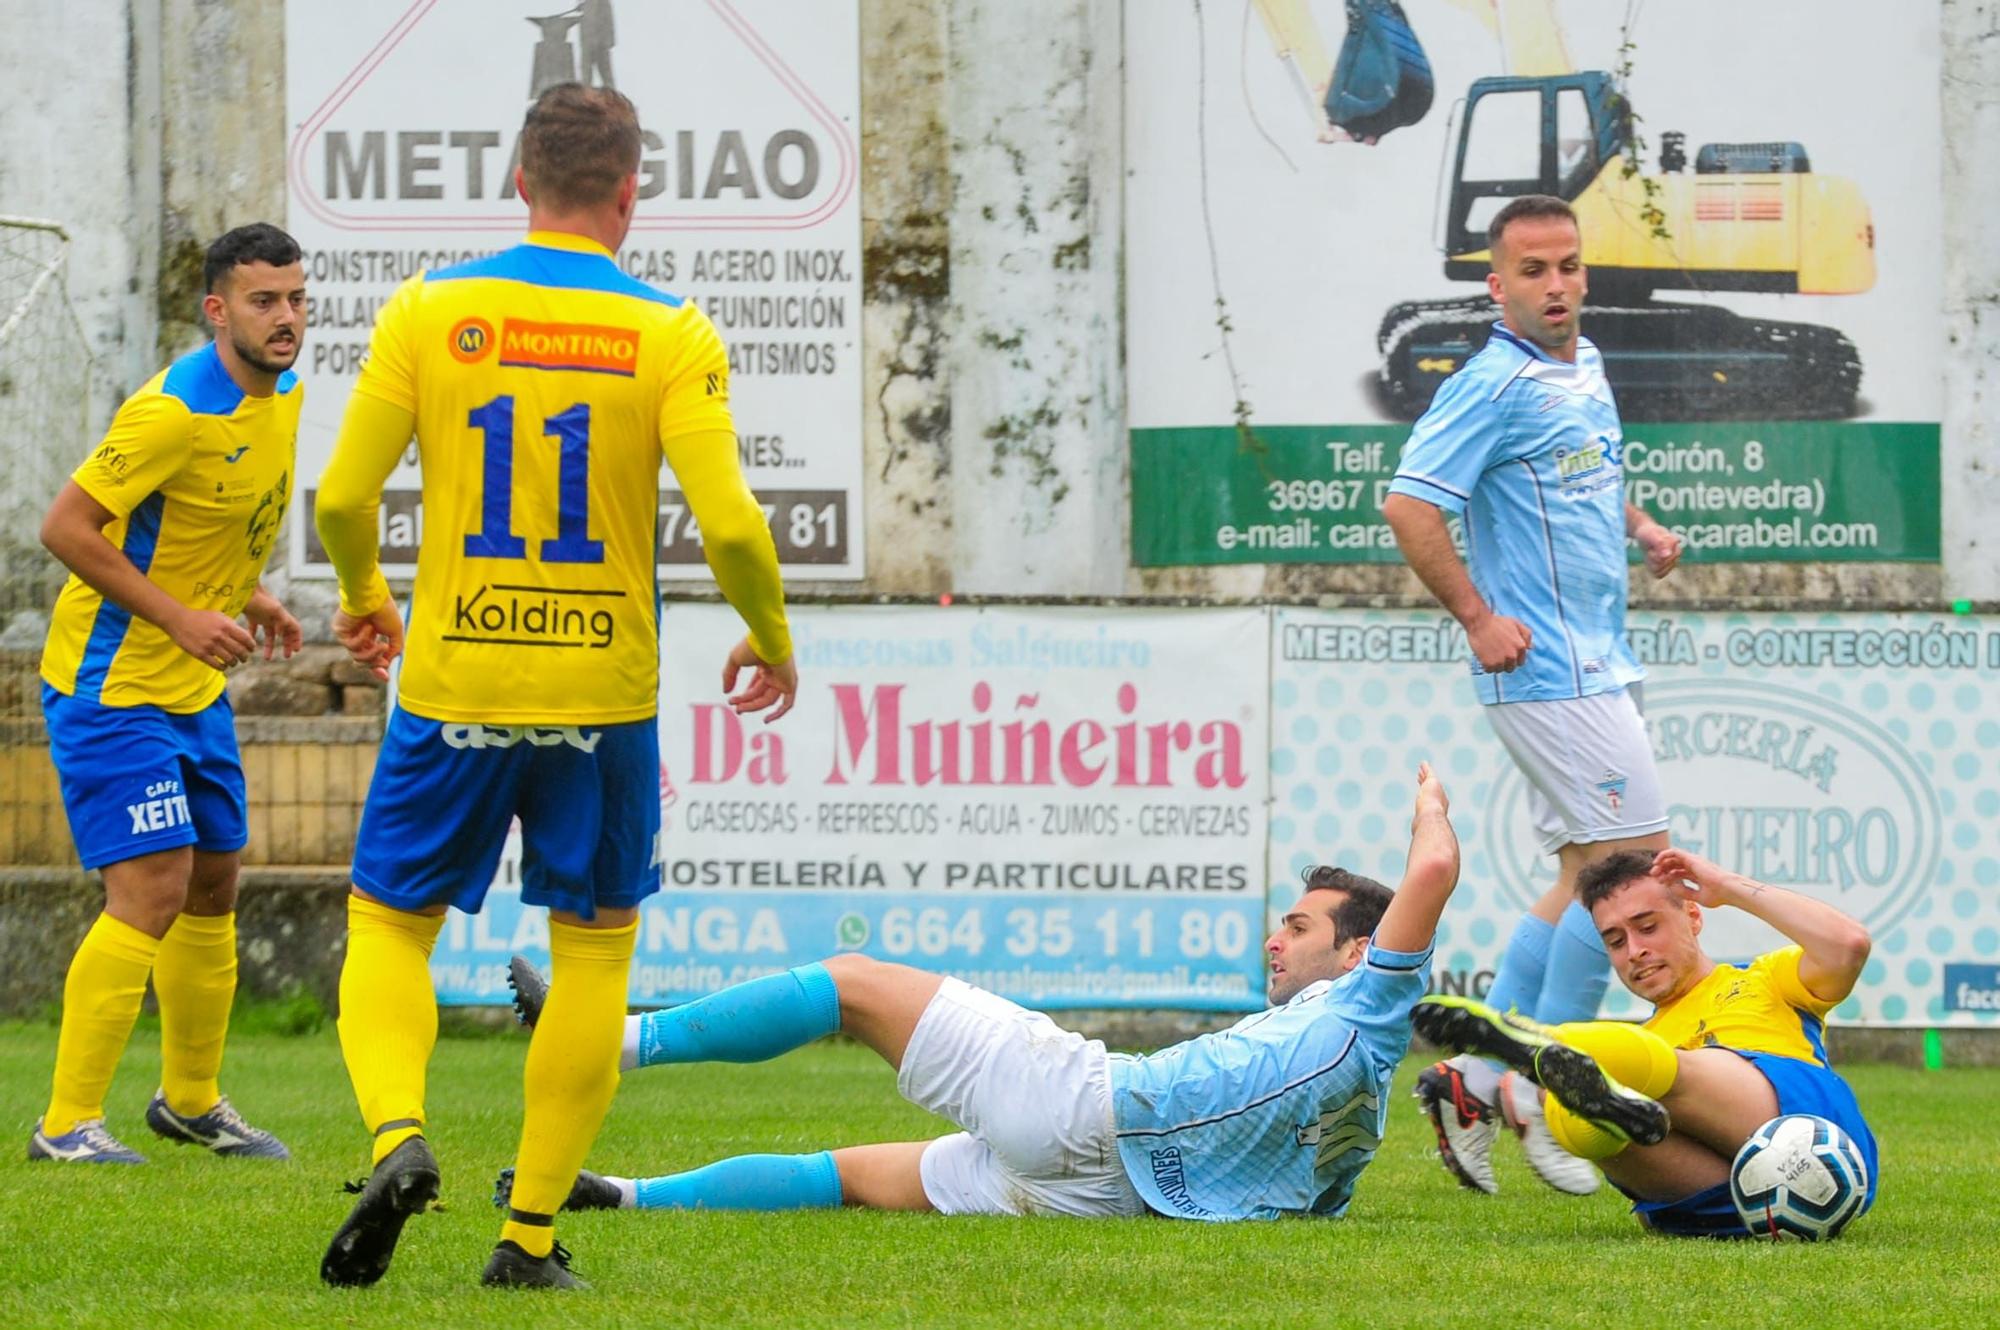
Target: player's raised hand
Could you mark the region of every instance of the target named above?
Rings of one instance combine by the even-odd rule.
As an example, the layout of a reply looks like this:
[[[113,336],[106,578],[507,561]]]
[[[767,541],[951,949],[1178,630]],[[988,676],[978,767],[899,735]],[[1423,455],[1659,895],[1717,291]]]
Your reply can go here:
[[[263,658],[268,661],[272,659],[274,651],[281,648],[284,659],[289,659],[301,648],[303,639],[302,628],[298,620],[288,612],[273,595],[259,587],[246,605],[243,614],[254,634],[261,637]]]
[[[1449,800],[1441,781],[1428,761],[1420,762],[1417,774],[1418,791],[1416,805],[1418,814],[1433,806],[1439,814],[1448,814]]]
[[[366,616],[353,616],[342,610],[335,613],[332,626],[335,637],[354,662],[370,669],[377,679],[387,682],[389,663],[403,651],[404,630],[399,611],[393,600],[387,600],[383,606]]]
[[[1466,628],[1468,645],[1483,670],[1489,673],[1510,673],[1520,666],[1532,644],[1532,633],[1522,621],[1506,616],[1489,614]]]
[[[256,643],[250,632],[232,618],[217,611],[187,609],[166,626],[171,638],[181,649],[214,669],[225,670],[249,660],[255,651]]]
[[[1656,853],[1651,874],[1661,882],[1680,885],[1696,903],[1710,908],[1732,903],[1730,890],[1736,880],[1735,876],[1711,861],[1679,847],[1671,847]]]
[[[1681,538],[1657,522],[1649,522],[1634,533],[1634,539],[1641,549],[1650,575],[1656,579],[1664,578],[1676,567],[1683,550]]]
[[[798,687],[798,679],[795,657],[774,665],[764,661],[756,654],[746,636],[732,648],[726,660],[722,678],[724,692],[732,694],[727,700],[738,715],[774,708],[763,718],[766,724],[776,721],[789,712],[794,704]],[[736,691],[739,674],[744,668],[753,672],[740,693]]]

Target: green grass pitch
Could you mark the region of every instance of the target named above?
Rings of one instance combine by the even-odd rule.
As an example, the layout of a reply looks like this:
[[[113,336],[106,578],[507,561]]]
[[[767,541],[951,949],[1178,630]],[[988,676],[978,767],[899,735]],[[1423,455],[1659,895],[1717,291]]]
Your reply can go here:
[[[489,1184],[516,1144],[523,1036],[442,1039],[429,1078],[434,1141],[445,1172],[444,1209],[412,1220],[388,1279],[374,1290],[328,1291],[316,1279],[318,1256],[349,1205],[338,1184],[365,1172],[365,1143],[331,1028],[300,1036],[245,1033],[238,1022],[224,1084],[251,1120],[279,1131],[299,1158],[290,1167],[222,1160],[151,1138],[140,1117],[158,1074],[156,1030],[139,1029],[111,1093],[111,1126],[153,1159],[148,1168],[76,1168],[24,1162],[25,1140],[45,1098],[56,1030],[46,1023],[0,1025],[1,1123],[13,1134],[0,1161],[0,1325],[154,1327],[646,1325],[1205,1326],[1819,1326],[2000,1324],[2000,1260],[1996,1260],[2000,1070],[1848,1069],[1881,1137],[1886,1174],[1877,1208],[1825,1248],[1672,1242],[1640,1233],[1611,1193],[1579,1201],[1543,1189],[1503,1141],[1500,1197],[1460,1193],[1428,1155],[1428,1131],[1406,1093],[1417,1064],[1405,1065],[1385,1142],[1344,1221],[1213,1226],[1165,1221],[975,1220],[849,1212],[781,1215],[627,1213],[566,1216],[558,1231],[594,1290],[568,1295],[495,1293],[474,1282],[499,1226]],[[750,1150],[801,1152],[850,1143],[937,1135],[945,1125],[896,1099],[891,1073],[862,1048],[826,1043],[762,1066],[661,1068],[629,1075],[591,1162],[602,1171],[659,1173]]]

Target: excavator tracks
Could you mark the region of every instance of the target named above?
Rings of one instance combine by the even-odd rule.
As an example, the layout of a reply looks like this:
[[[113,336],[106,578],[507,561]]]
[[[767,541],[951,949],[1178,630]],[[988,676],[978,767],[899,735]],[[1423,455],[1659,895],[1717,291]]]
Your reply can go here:
[[[1749,318],[1716,306],[1662,302],[1585,308],[1586,333],[1605,356],[1606,372],[1624,417],[1631,420],[1836,419],[1854,415],[1862,370],[1857,351],[1847,336],[1830,327]],[[1386,314],[1378,333],[1383,392],[1393,412],[1406,420],[1420,416],[1440,383],[1483,347],[1498,313],[1490,299],[1480,298],[1399,303]]]

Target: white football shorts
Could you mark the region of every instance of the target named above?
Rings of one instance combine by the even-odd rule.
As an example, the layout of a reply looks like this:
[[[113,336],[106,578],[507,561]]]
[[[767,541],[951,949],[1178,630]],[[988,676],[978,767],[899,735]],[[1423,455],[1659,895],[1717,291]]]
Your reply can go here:
[[[1639,691],[1636,686],[1575,699],[1490,704],[1483,712],[1529,786],[1530,808],[1543,853],[1554,853],[1564,844],[1581,844],[1640,837],[1666,831],[1667,821],[1662,791],[1641,716]]]
[[[964,1131],[934,1140],[921,1156],[920,1171],[926,1197],[944,1214],[1130,1216],[1146,1214],[1146,1207],[1127,1179],[1117,1148],[1105,1045],[1057,1026],[1050,1018],[948,976],[927,1007],[910,1038],[898,1075],[898,1090],[906,1099],[959,1125]]]

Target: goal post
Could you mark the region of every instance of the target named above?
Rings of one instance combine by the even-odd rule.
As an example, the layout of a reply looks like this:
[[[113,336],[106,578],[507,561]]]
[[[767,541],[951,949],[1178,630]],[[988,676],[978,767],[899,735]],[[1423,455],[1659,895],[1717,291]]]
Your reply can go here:
[[[0,646],[25,648],[39,645],[42,625],[65,572],[40,546],[38,532],[42,515],[65,478],[81,460],[88,445],[94,367],[89,345],[70,299],[67,283],[70,236],[59,222],[0,214]]]

